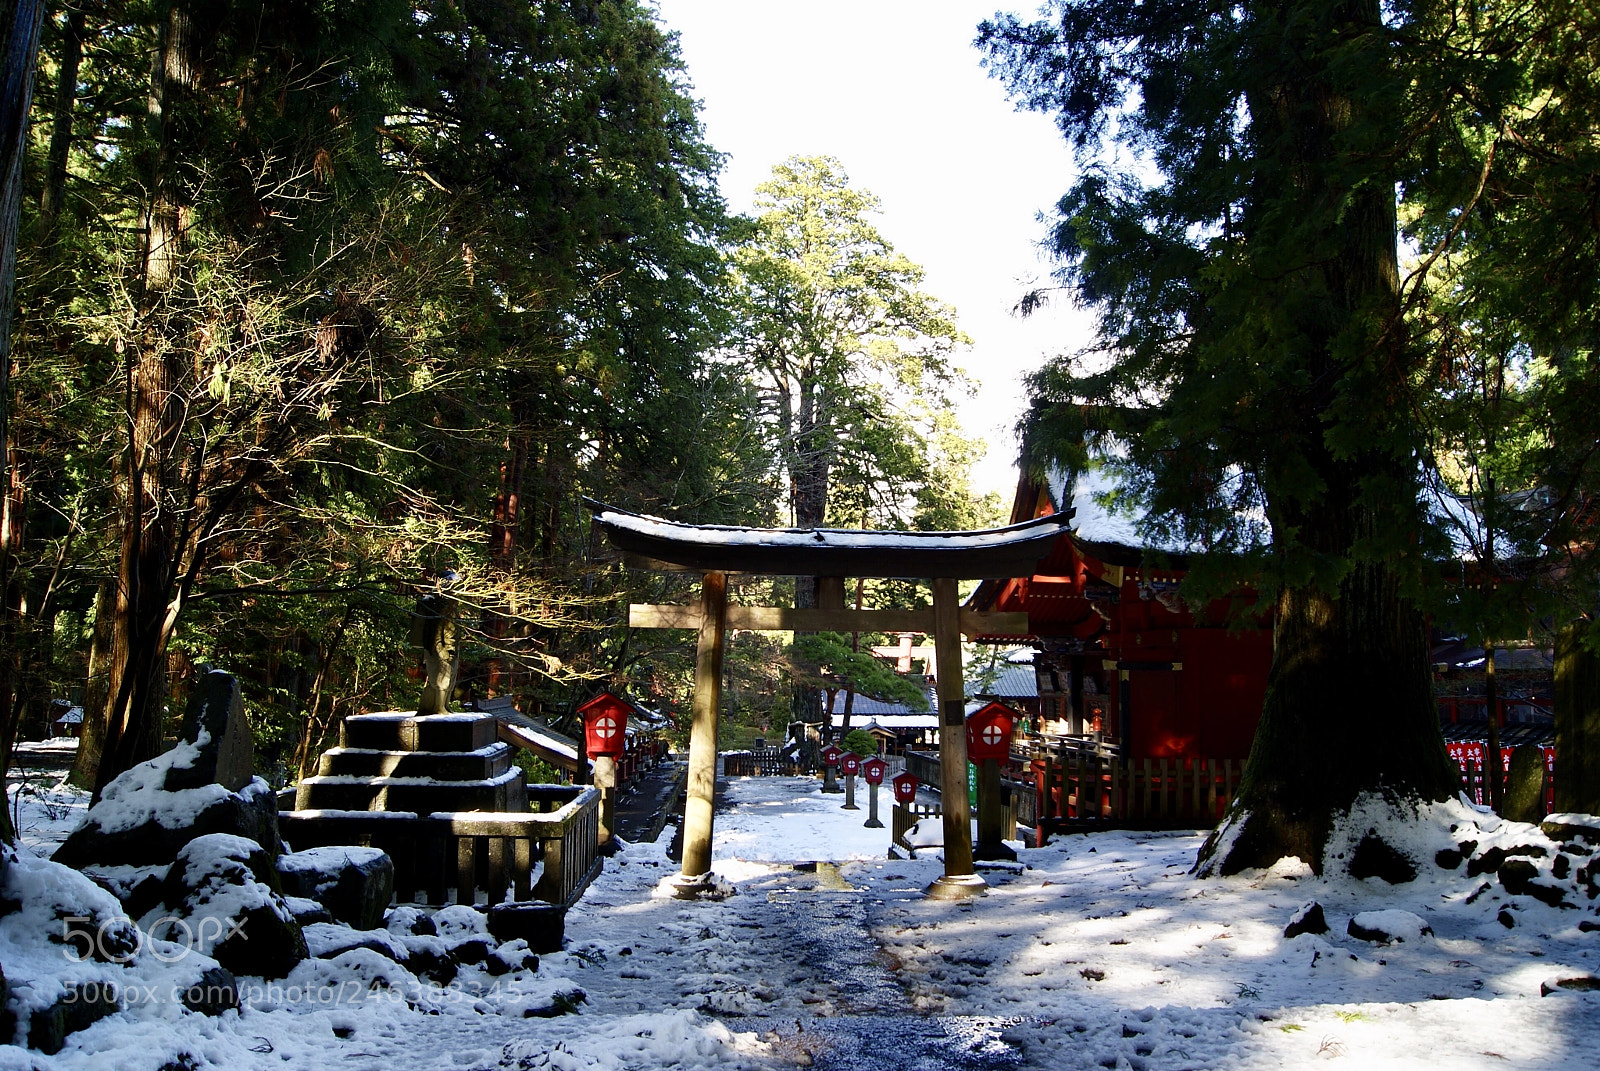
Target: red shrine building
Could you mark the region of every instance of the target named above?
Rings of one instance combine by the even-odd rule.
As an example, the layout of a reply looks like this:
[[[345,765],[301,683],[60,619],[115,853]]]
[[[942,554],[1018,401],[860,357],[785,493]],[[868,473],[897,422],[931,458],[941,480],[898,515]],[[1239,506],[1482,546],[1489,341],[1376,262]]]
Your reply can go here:
[[[1074,526],[1059,537],[1031,575],[983,581],[967,604],[975,610],[1027,611],[1040,699],[1034,732],[1093,741],[1127,758],[1242,759],[1248,755],[1262,706],[1272,651],[1270,616],[1264,613],[1229,623],[1227,599],[1202,607],[1190,606],[1178,594],[1187,559],[1180,549],[1160,548],[1168,566],[1158,569],[1145,566],[1146,549],[1130,522],[1111,513],[1096,500],[1097,478],[1088,475],[1069,486],[1065,479],[1044,484],[1022,477],[1012,511],[1011,524],[1074,509]]]

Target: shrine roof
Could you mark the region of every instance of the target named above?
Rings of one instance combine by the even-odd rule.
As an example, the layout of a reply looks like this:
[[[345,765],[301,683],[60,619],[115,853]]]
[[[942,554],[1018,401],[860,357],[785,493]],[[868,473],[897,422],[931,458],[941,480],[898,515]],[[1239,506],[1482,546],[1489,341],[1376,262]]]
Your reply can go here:
[[[1001,528],[952,532],[918,532],[819,528],[807,529],[767,529],[714,525],[691,525],[627,512],[586,498],[598,526],[630,567],[661,571],[742,572],[768,575],[980,579],[1031,575],[1038,560],[1050,552],[1058,536],[1070,530],[1071,509]]]

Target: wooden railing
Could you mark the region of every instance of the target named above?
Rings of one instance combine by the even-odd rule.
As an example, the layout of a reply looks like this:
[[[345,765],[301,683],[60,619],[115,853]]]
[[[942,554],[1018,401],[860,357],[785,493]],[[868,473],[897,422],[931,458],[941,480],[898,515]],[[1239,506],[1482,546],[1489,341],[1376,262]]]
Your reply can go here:
[[[781,748],[767,747],[738,752],[723,753],[722,758],[725,776],[798,776],[804,773],[799,762],[786,758]]]
[[[423,817],[407,812],[287,811],[279,814],[280,833],[296,849],[336,845],[375,846],[390,855],[395,867],[395,898],[398,903],[422,902],[435,905],[476,903],[481,891],[487,904],[537,899],[566,906],[574,902],[601,868],[598,855],[599,793],[593,787],[530,785],[527,792],[532,813],[490,812],[439,812]],[[536,864],[543,864],[536,885],[533,877]]]
[[[942,803],[915,801],[907,805],[898,801],[894,804],[891,824],[892,842],[906,848],[911,848],[904,836],[919,821],[925,818],[942,819]],[[1015,839],[1017,834],[1018,814],[1016,808],[1018,796],[1013,793],[1009,798],[1002,820],[1002,839]]]
[[[1092,827],[1143,828],[1203,828],[1215,825],[1224,815],[1235,794],[1243,763],[1237,759],[1139,759],[1127,764],[1085,752],[1035,760],[1032,765],[1036,792],[1036,827],[1046,832]]]
[[[913,802],[908,804],[896,802],[893,807],[892,822],[892,842],[909,850],[910,846],[905,839],[906,833],[922,818],[938,818],[942,816],[942,807],[940,803]]]

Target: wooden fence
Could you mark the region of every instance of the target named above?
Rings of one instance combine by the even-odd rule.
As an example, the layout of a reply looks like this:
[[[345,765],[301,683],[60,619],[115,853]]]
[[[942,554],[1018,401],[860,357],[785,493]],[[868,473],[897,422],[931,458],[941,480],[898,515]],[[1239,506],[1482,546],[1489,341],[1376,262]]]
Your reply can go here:
[[[892,842],[908,849],[912,848],[905,838],[910,829],[919,821],[925,818],[942,819],[942,803],[913,801],[910,805],[897,802],[893,805],[892,824]],[[1002,824],[1002,839],[1016,839],[1019,818],[1016,806],[1019,797],[1013,793],[1006,804]]]
[[[724,776],[799,776],[806,772],[798,762],[786,758],[780,748],[768,747],[739,752],[729,752],[722,755]]]
[[[437,904],[476,904],[481,893],[488,904],[536,899],[569,907],[601,868],[598,852],[599,794],[593,787],[530,785],[527,792],[532,813],[492,812],[438,812],[422,818],[411,812],[286,811],[279,814],[280,833],[297,849],[336,845],[367,845],[387,852],[395,864],[395,902]],[[534,872],[537,864],[543,864],[535,885]]]
[[[1203,828],[1215,825],[1224,815],[1235,794],[1243,764],[1241,760],[1175,759],[1139,759],[1126,763],[1082,751],[1032,761],[1037,797],[1036,826],[1042,832],[1097,828]]]

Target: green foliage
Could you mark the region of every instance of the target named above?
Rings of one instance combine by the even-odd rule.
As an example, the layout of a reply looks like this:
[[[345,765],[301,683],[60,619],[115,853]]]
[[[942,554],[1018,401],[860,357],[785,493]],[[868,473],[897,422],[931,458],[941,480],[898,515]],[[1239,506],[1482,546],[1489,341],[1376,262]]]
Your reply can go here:
[[[852,730],[845,735],[840,745],[844,751],[865,757],[877,754],[878,750],[878,740],[869,732],[858,728]]]
[[[914,710],[926,710],[928,705],[926,694],[918,684],[898,674],[890,664],[872,655],[869,649],[857,649],[843,636],[836,633],[823,632],[797,635],[794,645],[797,678],[806,686],[823,688],[832,692],[847,689],[885,701],[902,703]],[[862,637],[857,647],[870,649],[871,644],[882,642],[881,637]],[[812,666],[818,667],[814,674],[807,670]]]
[[[869,220],[878,209],[876,197],[851,187],[839,161],[828,157],[794,157],[774,167],[772,178],[757,188],[757,217],[750,233],[732,254],[740,296],[739,357],[763,391],[766,429],[788,485],[790,521],[800,526],[910,527],[915,520],[951,521],[970,505],[947,497],[962,494],[975,446],[957,435],[949,407],[948,392],[967,387],[948,363],[953,350],[970,342],[956,325],[954,312],[922,290],[923,270],[894,249]]]

